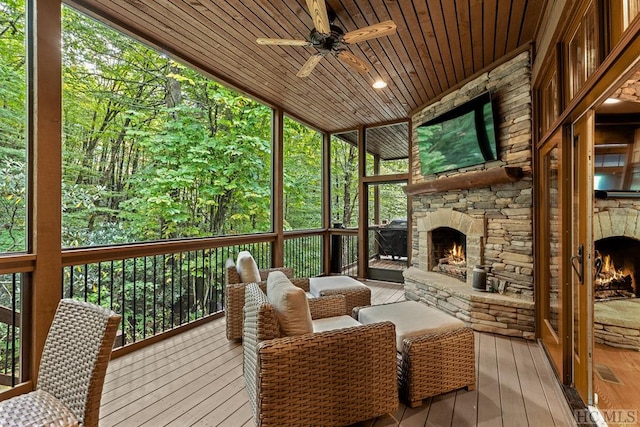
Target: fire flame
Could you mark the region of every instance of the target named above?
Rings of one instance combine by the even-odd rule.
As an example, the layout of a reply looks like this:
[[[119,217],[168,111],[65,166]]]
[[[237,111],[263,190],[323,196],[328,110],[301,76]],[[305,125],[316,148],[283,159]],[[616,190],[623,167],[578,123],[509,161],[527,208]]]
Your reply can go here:
[[[616,269],[613,261],[609,255],[605,255],[603,258],[603,265],[600,273],[598,276],[598,283],[601,285],[605,285],[613,281],[622,279],[626,276],[621,269]]]
[[[457,245],[455,242],[453,248],[448,251],[446,255],[449,260],[450,264],[461,264],[466,262],[465,258],[464,249],[462,245]]]

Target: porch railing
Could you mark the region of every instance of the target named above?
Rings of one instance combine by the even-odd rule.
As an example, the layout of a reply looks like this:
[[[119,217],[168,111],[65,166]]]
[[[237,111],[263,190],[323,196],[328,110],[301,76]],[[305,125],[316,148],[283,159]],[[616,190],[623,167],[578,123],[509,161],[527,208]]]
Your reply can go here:
[[[225,263],[228,258],[235,258],[240,250],[250,250],[260,268],[272,266],[272,245],[277,237],[273,234],[260,234],[114,246],[62,250],[62,298],[69,297],[98,304],[118,312],[122,317],[116,348],[122,348],[134,343],[144,345],[143,341],[160,334],[222,312],[224,308],[224,285]],[[0,257],[0,389],[13,387],[23,381],[21,371],[24,360],[21,338],[23,297],[26,278],[34,268],[36,255],[23,255]],[[323,256],[325,230],[286,232],[284,246],[284,265],[294,268],[294,275],[298,277],[311,277],[324,273]],[[344,274],[350,274],[350,266],[357,265],[357,236],[349,230],[340,230],[343,235],[342,261]]]
[[[222,246],[181,249],[185,242],[132,245],[122,249],[124,253],[148,250],[149,254],[122,256],[109,256],[109,250],[100,254],[95,248],[87,249],[83,256],[93,255],[99,259],[88,262],[65,261],[64,254],[62,275],[63,291],[62,297],[79,299],[107,307],[122,315],[122,319],[116,346],[123,346],[137,342],[224,310],[223,289],[226,259],[235,257],[240,250],[249,250],[260,267],[271,265],[271,242],[267,240]],[[83,250],[72,250],[73,258],[82,258]],[[160,248],[173,249],[164,253],[156,253]]]

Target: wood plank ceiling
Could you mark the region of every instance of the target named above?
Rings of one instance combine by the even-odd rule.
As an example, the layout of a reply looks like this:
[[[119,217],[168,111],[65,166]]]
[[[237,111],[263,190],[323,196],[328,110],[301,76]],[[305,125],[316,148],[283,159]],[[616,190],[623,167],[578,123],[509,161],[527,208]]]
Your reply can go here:
[[[231,1],[209,0],[65,0],[69,4],[209,73],[214,79],[227,84],[273,107],[280,107],[287,114],[325,132],[342,131],[407,119],[412,111],[435,100],[444,92],[533,39],[545,0],[326,0],[337,16],[334,23],[346,32],[391,19],[397,24],[397,34],[349,45],[347,49],[373,67],[367,75],[359,74],[332,55],[323,58],[308,78],[295,77],[297,72],[316,49],[312,47],[286,46],[262,46],[255,43],[258,37],[306,39],[314,26],[304,0],[239,0]],[[373,140],[372,132],[366,148],[384,159],[397,159],[400,153],[407,153],[408,141]],[[370,86],[378,77],[389,83],[385,89],[374,89]]]

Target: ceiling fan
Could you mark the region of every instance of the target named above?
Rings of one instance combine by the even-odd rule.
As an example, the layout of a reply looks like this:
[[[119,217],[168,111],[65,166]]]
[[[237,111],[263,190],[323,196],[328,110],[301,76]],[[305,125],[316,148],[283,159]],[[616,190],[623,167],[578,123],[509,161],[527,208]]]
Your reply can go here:
[[[393,34],[396,30],[396,24],[390,20],[345,33],[341,28],[332,24],[336,17],[334,11],[327,8],[325,0],[306,0],[307,6],[313,19],[314,27],[306,40],[288,39],[258,38],[257,43],[263,45],[312,46],[319,51],[308,59],[296,75],[300,77],[307,77],[313,70],[321,59],[329,54],[334,54],[347,65],[361,73],[367,73],[371,68],[366,62],[354,55],[346,49],[346,45]]]

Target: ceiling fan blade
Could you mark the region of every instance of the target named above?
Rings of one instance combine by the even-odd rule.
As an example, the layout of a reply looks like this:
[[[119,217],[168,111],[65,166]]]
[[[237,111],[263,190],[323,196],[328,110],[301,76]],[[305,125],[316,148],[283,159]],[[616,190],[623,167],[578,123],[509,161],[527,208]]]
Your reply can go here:
[[[316,55],[311,56],[305,63],[295,76],[300,77],[306,77],[311,73],[318,63],[323,57],[324,56],[320,54],[316,54]]]
[[[263,38],[259,38],[255,41],[261,45],[277,45],[300,46],[311,46],[312,44],[306,40],[286,39]]]
[[[337,54],[338,58],[357,71],[361,73],[368,73],[371,67],[361,59],[357,57],[350,52],[345,50],[344,50]]]
[[[390,20],[348,32],[343,36],[342,40],[346,43],[355,43],[375,38],[393,34],[396,30],[396,24],[391,20]]]
[[[330,25],[325,0],[306,0],[307,6],[312,17],[314,24],[315,29],[320,33],[325,34],[330,34]]]

